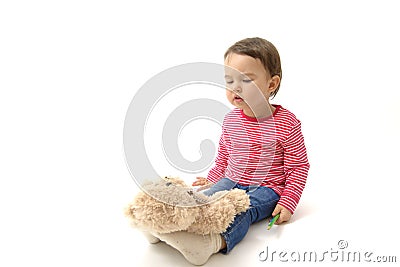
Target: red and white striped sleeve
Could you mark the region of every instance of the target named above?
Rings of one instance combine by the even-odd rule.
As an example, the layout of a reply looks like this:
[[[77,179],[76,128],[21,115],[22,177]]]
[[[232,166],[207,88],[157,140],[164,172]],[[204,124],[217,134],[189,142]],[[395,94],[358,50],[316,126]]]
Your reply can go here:
[[[224,129],[222,129],[222,133],[219,142],[218,154],[215,160],[215,164],[213,168],[208,172],[207,180],[213,183],[214,183],[218,182],[221,178],[225,177],[225,172],[227,167],[228,161],[228,153],[227,151],[225,138]]]
[[[293,214],[297,206],[306,183],[308,172],[310,165],[307,158],[307,154],[303,136],[301,130],[301,124],[299,121],[290,131],[285,141],[282,143],[284,151],[284,170],[286,178],[285,182],[285,186],[278,203],[288,209]]]

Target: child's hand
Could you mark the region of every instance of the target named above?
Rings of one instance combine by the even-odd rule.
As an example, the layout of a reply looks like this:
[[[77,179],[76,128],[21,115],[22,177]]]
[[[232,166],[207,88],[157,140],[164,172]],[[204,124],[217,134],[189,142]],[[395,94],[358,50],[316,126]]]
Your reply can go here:
[[[208,182],[206,178],[202,177],[196,177],[196,182],[195,180],[192,184],[192,186],[202,186],[207,185],[211,182]]]
[[[277,204],[272,214],[272,216],[274,216],[280,213],[278,220],[274,223],[278,225],[284,222],[289,221],[292,215],[292,214],[289,210],[282,206],[278,204]]]

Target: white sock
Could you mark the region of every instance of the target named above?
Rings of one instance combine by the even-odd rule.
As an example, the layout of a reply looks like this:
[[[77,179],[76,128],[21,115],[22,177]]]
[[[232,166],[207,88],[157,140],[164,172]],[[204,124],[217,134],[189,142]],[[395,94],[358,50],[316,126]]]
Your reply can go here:
[[[160,239],[156,237],[152,234],[150,232],[142,231],[143,235],[145,236],[149,243],[154,244],[158,243],[159,241],[160,243]]]
[[[176,249],[181,252],[186,259],[191,263],[195,265],[202,265],[206,263],[210,256],[217,252],[221,249],[222,243],[222,237],[220,234],[216,234],[200,235],[192,233],[188,233],[187,231],[180,231],[167,234],[160,234],[156,233],[155,235],[160,239]]]

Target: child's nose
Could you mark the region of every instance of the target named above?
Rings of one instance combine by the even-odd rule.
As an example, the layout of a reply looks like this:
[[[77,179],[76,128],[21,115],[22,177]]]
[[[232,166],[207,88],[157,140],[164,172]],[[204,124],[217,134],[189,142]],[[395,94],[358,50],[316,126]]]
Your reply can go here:
[[[242,88],[240,84],[238,84],[234,86],[232,91],[235,93],[241,93],[242,92]]]

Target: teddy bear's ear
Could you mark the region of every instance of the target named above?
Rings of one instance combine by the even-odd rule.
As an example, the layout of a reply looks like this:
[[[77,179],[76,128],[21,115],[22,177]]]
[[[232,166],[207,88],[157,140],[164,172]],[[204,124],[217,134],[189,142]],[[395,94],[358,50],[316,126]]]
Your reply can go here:
[[[224,232],[233,221],[236,215],[248,209],[250,204],[249,196],[242,190],[235,189],[228,191],[220,191],[213,195],[212,199],[208,204],[200,206],[200,210],[197,214],[195,222],[188,228],[188,231],[200,234],[220,233]]]
[[[244,190],[237,189],[233,189],[232,191],[231,189],[227,195],[227,196],[234,205],[236,213],[240,213],[245,211],[249,208],[250,204],[250,200],[248,195],[246,194]]]
[[[195,222],[188,228],[188,232],[193,232],[198,234],[202,234],[221,233],[225,231],[229,225],[233,220],[236,214],[235,209],[229,198],[226,197],[226,193],[220,197],[214,199],[208,204],[200,206],[200,210],[197,214]]]

